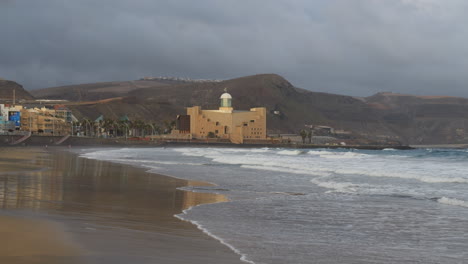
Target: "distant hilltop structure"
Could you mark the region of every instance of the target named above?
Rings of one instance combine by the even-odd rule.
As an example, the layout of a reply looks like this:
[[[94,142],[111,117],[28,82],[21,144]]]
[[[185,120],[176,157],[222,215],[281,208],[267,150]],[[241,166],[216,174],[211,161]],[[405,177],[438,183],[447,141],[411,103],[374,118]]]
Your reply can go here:
[[[224,80],[206,79],[195,79],[179,77],[167,77],[162,76],[158,77],[144,77],[139,80],[154,81],[173,81],[178,82],[197,83],[216,82],[220,82]]]

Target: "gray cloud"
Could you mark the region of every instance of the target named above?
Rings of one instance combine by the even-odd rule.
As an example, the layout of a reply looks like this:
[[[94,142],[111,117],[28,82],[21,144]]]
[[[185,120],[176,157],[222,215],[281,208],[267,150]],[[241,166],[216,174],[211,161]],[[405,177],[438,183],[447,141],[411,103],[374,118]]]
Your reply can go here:
[[[247,1],[231,0],[173,0],[161,1],[141,0],[137,1],[107,0],[93,1],[47,0],[43,1],[25,0],[10,1],[0,0],[0,77],[16,80],[29,89],[69,84],[115,80],[129,80],[147,76],[175,76],[197,78],[217,78],[224,79],[259,73],[279,73],[297,86],[316,91],[365,96],[381,91],[417,94],[443,94],[468,97],[468,33],[466,13],[468,2],[461,0],[396,0],[388,1],[366,0],[251,0]]]

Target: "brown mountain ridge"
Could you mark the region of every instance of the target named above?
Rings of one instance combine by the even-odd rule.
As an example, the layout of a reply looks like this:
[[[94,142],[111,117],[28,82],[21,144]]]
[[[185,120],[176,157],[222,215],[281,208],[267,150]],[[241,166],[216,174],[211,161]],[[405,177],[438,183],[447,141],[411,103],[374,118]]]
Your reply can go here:
[[[379,93],[370,97],[362,98],[317,92],[296,88],[283,77],[273,74],[262,74],[233,79],[220,82],[166,82],[147,80],[76,85],[43,89],[31,92],[38,98],[51,99],[66,99],[74,102],[98,100],[120,97],[114,100],[100,101],[88,104],[70,104],[70,107],[78,118],[86,117],[95,118],[101,114],[110,118],[117,118],[126,114],[132,119],[140,119],[150,121],[173,120],[177,114],[185,114],[185,107],[199,105],[206,109],[217,109],[220,97],[226,87],[233,97],[233,106],[237,109],[247,109],[259,106],[265,106],[269,112],[267,119],[269,133],[296,133],[306,125],[326,125],[360,134],[373,139],[389,138],[412,144],[429,144],[468,143],[468,99],[453,97],[417,96],[387,93]]]
[[[13,93],[15,93],[15,98],[17,101],[24,100],[32,100],[35,98],[19,84],[13,81],[4,80],[0,79],[0,101],[5,102],[11,102],[13,99]]]

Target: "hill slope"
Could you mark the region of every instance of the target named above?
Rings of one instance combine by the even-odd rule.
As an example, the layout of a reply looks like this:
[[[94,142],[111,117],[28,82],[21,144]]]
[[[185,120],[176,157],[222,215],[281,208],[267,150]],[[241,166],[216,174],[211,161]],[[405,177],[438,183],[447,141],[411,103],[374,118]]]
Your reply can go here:
[[[177,114],[185,114],[185,107],[199,105],[206,109],[218,109],[219,97],[226,87],[233,98],[234,109],[244,110],[262,105],[268,109],[267,121],[269,133],[296,133],[307,124],[332,126],[337,129],[349,130],[373,138],[389,138],[412,144],[419,143],[430,144],[441,143],[468,143],[468,99],[449,97],[426,97],[381,93],[366,98],[362,98],[315,92],[296,88],[280,76],[273,74],[262,74],[218,82],[188,83],[141,83],[146,81],[112,83],[98,84],[79,88],[87,92],[86,96],[78,96],[73,87],[50,88],[35,94],[39,96],[46,91],[49,99],[62,99],[68,91],[72,93],[65,98],[77,101],[81,99],[93,100],[107,98],[114,96],[125,96],[121,99],[106,101],[91,104],[69,105],[78,118],[86,117],[95,118],[101,114],[110,118],[117,118],[126,114],[132,119],[139,119],[153,121],[173,120]],[[126,83],[124,89],[118,89],[122,83]],[[130,83],[138,83],[129,89]]]
[[[443,96],[417,96],[386,93],[380,93],[364,99],[372,107],[379,110],[381,123],[387,130],[402,136],[406,141],[414,144],[421,143],[427,144],[442,143],[464,143],[468,142],[468,99],[462,98]]]
[[[73,85],[56,87],[54,87],[34,90],[30,92],[37,98],[44,99],[78,101],[92,101],[124,96],[130,91],[142,88],[164,86],[181,83],[176,81],[138,80],[134,81],[108,82]]]
[[[34,99],[34,97],[20,85],[17,83],[13,81],[4,80],[0,80],[0,101],[11,101],[13,98],[13,90],[15,90],[15,96],[17,101],[22,100],[30,100]]]

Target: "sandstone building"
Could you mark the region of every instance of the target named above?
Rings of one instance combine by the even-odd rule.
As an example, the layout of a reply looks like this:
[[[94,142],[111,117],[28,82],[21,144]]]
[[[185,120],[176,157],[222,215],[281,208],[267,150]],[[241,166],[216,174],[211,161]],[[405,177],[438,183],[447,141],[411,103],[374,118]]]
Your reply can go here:
[[[262,107],[252,108],[248,111],[234,110],[232,106],[232,96],[226,92],[220,96],[221,103],[218,110],[202,110],[200,106],[196,106],[187,108],[187,115],[177,117],[177,130],[174,131],[175,134],[190,134],[190,137],[198,139],[211,138],[229,139],[232,143],[243,143],[245,139],[254,139],[259,140],[266,139],[267,135],[266,126],[266,108]]]

